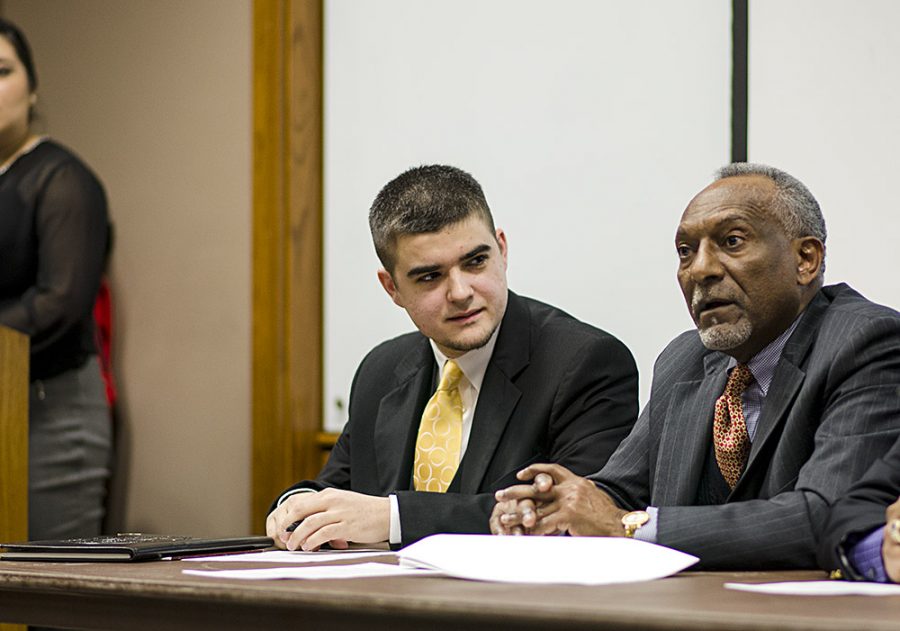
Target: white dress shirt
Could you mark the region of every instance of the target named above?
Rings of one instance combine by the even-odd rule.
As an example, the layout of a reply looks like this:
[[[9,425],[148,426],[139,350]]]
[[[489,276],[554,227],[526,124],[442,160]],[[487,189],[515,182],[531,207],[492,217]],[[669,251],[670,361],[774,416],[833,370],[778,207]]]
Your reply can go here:
[[[470,436],[474,414],[485,373],[494,349],[499,329],[499,325],[487,343],[482,347],[469,351],[454,359],[463,374],[459,384],[460,395],[463,407],[462,430],[460,449],[460,461],[464,457]],[[399,508],[399,504],[395,494],[389,495],[391,508],[390,531],[389,543],[397,545],[402,541]],[[444,365],[449,359],[438,348],[434,341],[430,340],[439,375],[442,374]]]

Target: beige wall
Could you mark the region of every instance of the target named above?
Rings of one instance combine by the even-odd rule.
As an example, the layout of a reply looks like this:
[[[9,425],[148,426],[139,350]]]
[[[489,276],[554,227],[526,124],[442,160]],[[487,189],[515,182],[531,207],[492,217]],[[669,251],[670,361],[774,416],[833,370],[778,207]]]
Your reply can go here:
[[[249,528],[250,462],[251,169],[251,4],[249,0],[3,0],[3,14],[23,27],[32,42],[40,79],[38,128],[73,148],[94,168],[106,186],[116,233],[112,272],[118,330],[116,352],[125,436],[127,509],[120,527],[140,531],[217,535],[245,533]]]

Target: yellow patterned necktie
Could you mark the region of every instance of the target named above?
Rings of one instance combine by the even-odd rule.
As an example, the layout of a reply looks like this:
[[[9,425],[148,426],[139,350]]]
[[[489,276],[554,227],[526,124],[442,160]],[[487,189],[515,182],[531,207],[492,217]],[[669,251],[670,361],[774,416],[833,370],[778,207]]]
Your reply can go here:
[[[458,386],[463,373],[456,363],[451,360],[446,362],[438,388],[425,407],[419,428],[416,445],[414,464],[414,487],[416,491],[446,492],[458,468],[460,457],[463,412],[461,398]]]
[[[745,364],[738,364],[731,371],[724,392],[716,402],[713,429],[713,436],[716,460],[720,470],[729,487],[733,490],[742,474],[750,448],[750,442],[743,411],[741,396],[753,380],[752,374]]]

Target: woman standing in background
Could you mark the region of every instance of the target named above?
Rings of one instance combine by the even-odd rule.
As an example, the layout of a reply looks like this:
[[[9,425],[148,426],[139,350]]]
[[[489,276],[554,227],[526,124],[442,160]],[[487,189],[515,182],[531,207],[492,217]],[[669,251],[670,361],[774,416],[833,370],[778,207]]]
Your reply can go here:
[[[44,539],[90,536],[100,534],[111,453],[111,424],[97,357],[92,312],[100,281],[108,237],[107,205],[102,185],[85,164],[63,146],[33,133],[31,124],[38,80],[27,42],[18,27],[0,17],[0,323],[29,335],[31,344],[29,415],[29,539]]]

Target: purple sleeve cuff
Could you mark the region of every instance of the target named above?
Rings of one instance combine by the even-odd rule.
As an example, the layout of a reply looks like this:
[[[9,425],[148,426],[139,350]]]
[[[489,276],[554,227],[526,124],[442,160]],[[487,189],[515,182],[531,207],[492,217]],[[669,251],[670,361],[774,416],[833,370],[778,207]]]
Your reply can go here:
[[[882,583],[889,582],[886,574],[882,555],[883,527],[878,527],[860,539],[848,549],[848,557],[850,562],[859,574],[867,580]]]
[[[658,507],[647,507],[646,510],[650,517],[649,521],[641,527],[636,530],[634,534],[634,538],[647,542],[656,543],[657,533],[657,519]]]

